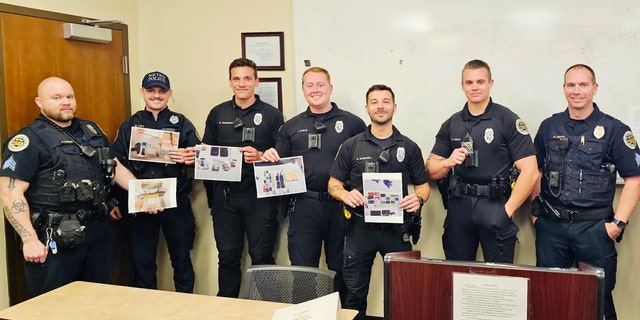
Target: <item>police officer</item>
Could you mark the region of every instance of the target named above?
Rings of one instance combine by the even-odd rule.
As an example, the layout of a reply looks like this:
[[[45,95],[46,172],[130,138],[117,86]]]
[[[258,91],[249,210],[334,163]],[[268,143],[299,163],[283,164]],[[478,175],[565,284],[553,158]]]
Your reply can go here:
[[[121,124],[112,148],[112,154],[117,157],[138,179],[177,178],[177,207],[163,210],[153,210],[150,214],[142,213],[128,217],[133,278],[133,285],[137,287],[157,289],[157,268],[156,264],[159,230],[162,229],[167,245],[174,274],[174,283],[176,292],[193,293],[195,277],[190,255],[195,238],[195,222],[189,197],[193,180],[187,175],[187,167],[195,162],[195,145],[200,143],[195,127],[184,115],[171,111],[167,105],[173,94],[168,76],[156,70],[144,76],[140,93],[145,103],[144,109],[137,112]],[[130,147],[131,132],[133,128],[144,128],[175,132],[179,133],[178,148],[169,151],[169,158],[176,164],[170,164],[133,160],[129,160],[129,152],[137,152]]]
[[[343,303],[346,292],[342,278],[343,245],[345,228],[344,217],[337,201],[328,195],[327,190],[330,169],[338,149],[345,140],[365,130],[366,126],[363,120],[349,112],[339,109],[337,105],[330,101],[333,88],[328,70],[318,67],[310,67],[303,73],[302,88],[308,107],[306,111],[287,121],[279,132],[275,147],[264,152],[263,159],[270,161],[278,161],[280,157],[303,156],[304,162],[307,192],[294,197],[290,201],[288,240],[289,257],[292,265],[319,267],[323,239],[328,269],[336,271],[334,290],[340,292]]]
[[[482,246],[485,262],[513,262],[518,229],[512,219],[513,214],[528,197],[538,177],[535,159],[535,151],[526,125],[517,115],[505,107],[493,102],[490,96],[490,90],[494,84],[488,64],[480,60],[473,60],[464,65],[462,72],[461,87],[467,99],[462,111],[457,112],[444,122],[436,136],[436,142],[426,164],[431,179],[441,179],[450,174],[448,184],[448,197],[444,199],[447,209],[442,240],[446,258],[450,260],[472,261],[476,259],[478,244]],[[521,172],[516,180],[514,166]]]
[[[212,215],[215,241],[218,252],[218,296],[231,297],[238,297],[241,280],[241,271],[240,264],[246,230],[249,254],[253,264],[275,264],[273,253],[277,234],[276,197],[257,199],[253,166],[253,162],[260,160],[264,150],[274,147],[277,133],[284,121],[281,113],[276,108],[261,100],[254,92],[259,83],[255,62],[248,59],[240,58],[231,62],[229,69],[229,82],[234,94],[231,100],[220,104],[211,110],[205,124],[205,131],[202,141],[207,145],[230,146],[240,147],[244,159],[240,182],[212,182],[206,181],[207,193]]]
[[[605,302],[604,315],[607,320],[617,319],[612,294],[616,280],[617,254],[614,240],[620,240],[640,195],[640,151],[629,127],[620,121],[602,112],[592,100],[598,89],[594,71],[588,65],[578,64],[565,70],[563,87],[568,106],[564,112],[558,113],[543,121],[534,140],[539,168],[542,173],[541,184],[532,193],[541,195],[532,203],[532,217],[536,230],[537,266],[570,268],[580,261],[605,269]],[[615,212],[612,206],[615,194],[616,172],[625,180]]]
[[[31,298],[77,280],[105,283],[112,283],[114,255],[113,233],[106,216],[110,214],[115,218],[120,214],[108,197],[109,188],[112,178],[125,189],[131,174],[122,166],[116,167],[116,161],[108,158],[108,139],[97,124],[74,117],[77,106],[73,89],[67,81],[51,76],[40,83],[35,101],[42,112],[35,121],[18,132],[5,142],[3,150],[3,163],[0,172],[0,196],[7,219],[21,238],[28,292]]]
[[[419,217],[422,204],[428,199],[429,193],[428,177],[423,164],[424,162],[420,148],[410,139],[402,135],[392,123],[393,115],[397,108],[393,91],[387,85],[375,85],[368,89],[366,96],[366,108],[371,120],[371,125],[363,132],[345,141],[339,151],[330,172],[330,179],[328,183],[328,190],[331,196],[342,202],[347,210],[344,214],[349,218],[351,226],[346,233],[344,245],[343,277],[348,290],[344,308],[359,310],[358,319],[365,319],[372,263],[378,251],[382,256],[390,252],[410,251],[412,247],[409,241],[408,231],[415,216]],[[367,202],[363,194],[363,172],[373,172],[402,173],[402,187],[404,196],[398,204],[403,211],[404,224],[365,223],[363,216],[364,206]],[[408,184],[414,184],[414,194],[408,194]],[[350,182],[351,190],[345,189],[345,182]],[[419,235],[414,233],[413,238],[415,244]]]

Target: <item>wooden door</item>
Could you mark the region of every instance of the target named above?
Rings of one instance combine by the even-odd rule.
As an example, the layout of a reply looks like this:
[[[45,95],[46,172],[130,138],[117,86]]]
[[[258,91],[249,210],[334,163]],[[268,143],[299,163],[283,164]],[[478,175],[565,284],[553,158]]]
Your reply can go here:
[[[8,5],[0,4],[1,67],[0,76],[0,140],[4,141],[12,134],[33,121],[41,111],[33,101],[37,94],[37,86],[45,77],[56,76],[65,79],[73,86],[77,102],[77,117],[93,121],[99,124],[112,142],[115,137],[118,127],[130,113],[129,77],[126,69],[127,43],[127,26],[122,24],[108,25],[112,33],[112,41],[106,44],[76,41],[64,39],[63,22],[82,23],[82,17],[73,16]],[[10,303],[14,304],[23,301],[27,297],[19,238],[5,220],[7,251],[7,262]]]

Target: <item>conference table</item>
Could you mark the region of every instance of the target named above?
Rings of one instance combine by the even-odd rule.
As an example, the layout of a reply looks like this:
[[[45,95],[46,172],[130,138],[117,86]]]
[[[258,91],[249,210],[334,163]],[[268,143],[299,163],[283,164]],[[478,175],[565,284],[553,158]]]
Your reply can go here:
[[[180,293],[158,290],[154,290],[77,281],[0,311],[0,319],[45,319],[49,320],[68,319],[85,319],[89,320],[100,319],[151,319],[155,320],[168,319],[201,319],[272,319],[273,314],[277,309],[289,306],[290,304],[251,300],[228,298],[204,295]],[[357,312],[353,310],[341,309],[338,313],[338,320],[349,320],[354,318]]]

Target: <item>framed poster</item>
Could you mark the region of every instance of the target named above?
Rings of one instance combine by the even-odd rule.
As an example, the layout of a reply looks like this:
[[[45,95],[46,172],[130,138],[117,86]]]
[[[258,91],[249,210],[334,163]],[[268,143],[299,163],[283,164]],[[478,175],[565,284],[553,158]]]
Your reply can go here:
[[[257,66],[257,70],[285,70],[284,61],[284,32],[255,32],[251,33],[241,33],[242,57],[250,59],[255,62]]]

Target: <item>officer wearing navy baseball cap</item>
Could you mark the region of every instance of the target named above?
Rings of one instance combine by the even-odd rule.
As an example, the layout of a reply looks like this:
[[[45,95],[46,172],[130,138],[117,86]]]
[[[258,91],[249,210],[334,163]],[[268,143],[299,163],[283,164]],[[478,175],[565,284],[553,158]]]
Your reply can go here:
[[[145,75],[142,81],[142,88],[149,89],[155,86],[161,87],[165,90],[170,90],[170,82],[168,76],[158,71],[154,71],[149,73]]]
[[[192,181],[187,172],[187,168],[195,162],[195,145],[201,143],[194,124],[182,114],[170,110],[168,104],[173,95],[168,76],[158,71],[147,73],[143,78],[140,93],[145,103],[143,110],[139,110],[121,125],[111,150],[113,155],[139,179],[177,178],[177,208],[158,208],[152,212],[147,211],[128,216],[131,239],[131,258],[133,273],[133,286],[157,290],[156,259],[160,228],[162,230],[166,240],[174,271],[174,283],[176,292],[193,293],[195,277],[190,255],[195,237],[195,222],[189,197]],[[135,127],[175,132],[179,133],[178,147],[168,151],[168,156],[173,163],[169,164],[130,159],[129,152],[136,152],[136,148],[131,148],[131,131]],[[146,157],[151,155],[147,149]]]

